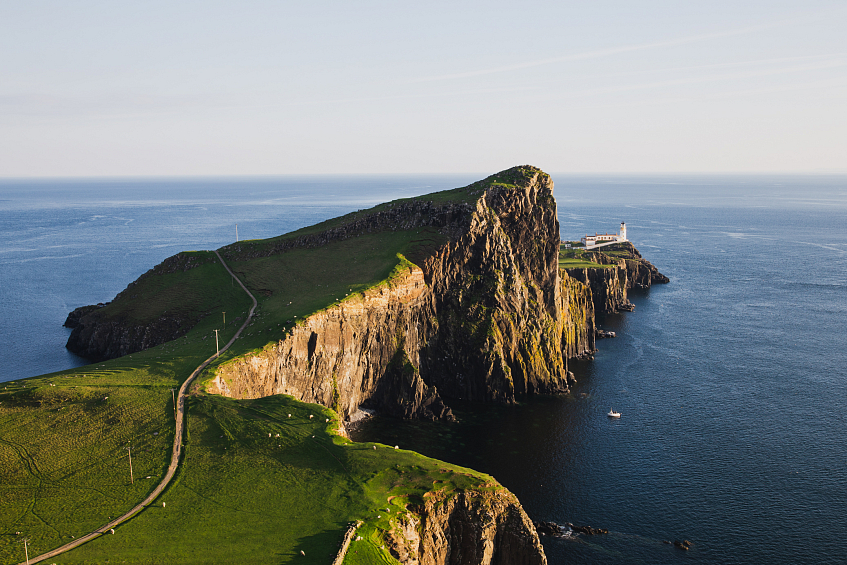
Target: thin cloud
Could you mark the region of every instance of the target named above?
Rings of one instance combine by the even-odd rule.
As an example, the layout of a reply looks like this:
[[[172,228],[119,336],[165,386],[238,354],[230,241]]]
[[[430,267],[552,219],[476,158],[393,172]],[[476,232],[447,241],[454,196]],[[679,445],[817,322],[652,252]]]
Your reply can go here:
[[[631,71],[591,75],[592,78],[606,78],[637,75],[640,76],[649,73],[668,73],[727,68],[751,66],[757,66],[771,65],[785,63],[790,63],[820,59],[842,59],[847,57],[847,53],[831,53],[827,54],[775,58],[710,64],[679,67],[671,67],[651,69],[642,69]]]
[[[628,85],[614,86],[589,89],[568,93],[566,97],[576,97],[632,91],[702,83],[770,76],[818,70],[832,69],[847,66],[847,61],[843,59],[812,64],[773,69],[710,75]]]
[[[643,43],[590,51],[492,68],[426,77],[411,80],[410,82],[417,83],[442,81],[474,77],[508,72],[558,63],[584,60],[604,57],[620,54],[665,47],[671,47],[714,39],[748,34],[785,25],[797,23],[798,18],[792,18],[736,29],[695,35],[662,41]],[[823,13],[818,13],[807,18],[812,18],[833,12],[828,11]],[[840,13],[845,10],[835,10]]]
[[[696,96],[664,96],[644,99],[608,102],[568,105],[569,110],[603,109],[620,108],[629,108],[655,106],[665,106],[671,104],[701,102],[709,100],[732,98],[746,96],[759,96],[772,93],[796,91],[811,90],[818,92],[827,91],[847,90],[847,79],[831,79],[769,87],[720,91]],[[586,98],[581,91],[578,96],[573,96],[573,99]],[[563,97],[559,96],[555,100],[561,101]]]

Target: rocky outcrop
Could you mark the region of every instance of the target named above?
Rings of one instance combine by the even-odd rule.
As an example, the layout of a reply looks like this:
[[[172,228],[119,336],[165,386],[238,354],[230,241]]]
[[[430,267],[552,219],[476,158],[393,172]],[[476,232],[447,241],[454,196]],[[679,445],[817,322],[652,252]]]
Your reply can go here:
[[[601,251],[585,252],[585,259],[604,265],[616,265],[624,267],[627,271],[627,289],[638,288],[645,289],[655,284],[664,284],[669,283],[669,278],[659,272],[653,264],[643,258],[640,253],[631,242],[623,242],[604,248],[605,251],[613,251],[615,255],[609,255]]]
[[[72,329],[78,327],[81,323],[82,318],[102,307],[107,305],[103,303],[98,303],[100,304],[78,307],[69,313],[63,326]]]
[[[569,275],[590,287],[596,313],[604,314],[631,311],[634,307],[627,298],[627,291],[631,289],[646,289],[655,284],[664,284],[669,282],[669,278],[660,273],[656,267],[642,257],[636,248],[629,241],[604,248],[604,251],[588,251],[583,254],[583,259],[602,265],[609,265],[604,268],[570,268],[566,270]]]
[[[121,305],[132,299],[139,286],[155,277],[187,271],[210,262],[211,258],[191,253],[180,253],[166,259],[131,283],[109,303],[79,307],[69,314],[64,325],[73,329],[66,345],[67,349],[80,356],[95,362],[119,357],[162,344],[182,336],[196,324],[200,318],[177,311],[162,314],[151,320],[140,322],[120,311]]]
[[[115,358],[160,345],[184,335],[197,322],[186,317],[178,316],[162,316],[150,323],[142,324],[130,322],[124,318],[112,319],[103,319],[101,311],[95,310],[83,316],[77,321],[66,346],[69,351],[94,362]]]
[[[540,541],[531,521],[513,495],[502,488],[493,492],[483,491],[468,491],[452,495],[435,492],[425,494],[425,502],[400,518],[395,527],[387,536],[386,545],[394,557],[405,565],[539,565],[547,563]]]
[[[219,368],[209,390],[243,399],[283,393],[336,408],[345,417],[363,405],[406,417],[450,418],[441,398],[511,402],[520,394],[568,391],[567,355],[593,350],[593,315],[584,310],[588,303],[588,289],[560,276],[558,268],[559,230],[552,182],[547,174],[532,167],[519,167],[496,175],[511,182],[481,182],[473,204],[440,205],[451,212],[437,213],[427,204],[421,208],[410,203],[405,211],[413,215],[392,217],[403,229],[437,221],[446,228],[449,241],[419,260],[419,265],[408,263],[389,282],[305,319],[283,339],[257,354],[248,355]],[[361,217],[355,229],[332,228],[334,238],[386,223]],[[246,250],[252,253],[269,252],[259,247]],[[457,211],[467,210],[464,219]]]

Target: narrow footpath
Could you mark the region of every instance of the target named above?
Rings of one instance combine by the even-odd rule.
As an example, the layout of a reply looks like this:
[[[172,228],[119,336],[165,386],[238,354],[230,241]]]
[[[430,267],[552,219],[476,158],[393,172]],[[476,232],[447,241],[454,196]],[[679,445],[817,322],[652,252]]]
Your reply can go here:
[[[214,252],[226,270],[250,297],[253,302],[245,321],[228,343],[219,352],[211,356],[195,369],[192,373],[183,383],[179,390],[177,397],[177,405],[176,426],[171,460],[166,475],[153,491],[139,504],[126,513],[92,532],[58,548],[20,563],[20,565],[34,564],[57,556],[109,532],[113,529],[129,520],[148,506],[150,506],[169,484],[175,474],[180,462],[182,452],[185,423],[185,404],[189,387],[196,377],[214,360],[231,346],[250,322],[258,304],[256,298],[247,288],[240,279],[236,277],[217,251]]]

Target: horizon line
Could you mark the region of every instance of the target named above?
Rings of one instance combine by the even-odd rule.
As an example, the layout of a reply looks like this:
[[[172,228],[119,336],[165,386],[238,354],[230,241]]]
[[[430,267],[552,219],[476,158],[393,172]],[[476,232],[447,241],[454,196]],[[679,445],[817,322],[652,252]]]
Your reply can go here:
[[[0,182],[43,181],[104,181],[121,180],[125,181],[136,180],[193,180],[266,179],[300,177],[318,178],[323,177],[391,177],[414,176],[490,176],[513,167],[492,172],[389,172],[283,173],[185,174],[97,175],[0,176]],[[703,176],[806,176],[847,175],[847,169],[829,169],[782,171],[615,171],[608,172],[594,171],[557,171],[552,172],[536,167],[549,175],[570,176],[657,176],[680,175]]]

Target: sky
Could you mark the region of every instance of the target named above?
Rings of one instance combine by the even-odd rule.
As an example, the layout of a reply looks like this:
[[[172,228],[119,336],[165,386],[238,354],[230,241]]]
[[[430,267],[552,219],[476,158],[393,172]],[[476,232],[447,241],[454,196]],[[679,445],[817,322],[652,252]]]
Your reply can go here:
[[[0,177],[205,176],[313,174],[494,172],[523,163],[556,173],[753,172],[847,173],[847,4],[842,0],[712,0],[708,2],[632,0],[560,1],[267,1],[76,1],[4,0],[0,4]]]

